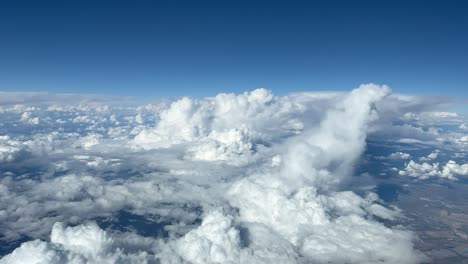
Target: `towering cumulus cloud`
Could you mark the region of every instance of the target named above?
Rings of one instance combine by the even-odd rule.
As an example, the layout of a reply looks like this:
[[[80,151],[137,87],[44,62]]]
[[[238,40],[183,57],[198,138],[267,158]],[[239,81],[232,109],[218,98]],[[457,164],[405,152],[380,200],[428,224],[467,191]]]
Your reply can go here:
[[[390,88],[368,84],[347,93],[291,95],[277,98],[264,88],[240,95],[223,94],[201,100],[184,98],[165,106],[158,107],[155,123],[147,125],[148,117],[145,112],[132,113],[125,123],[117,127],[99,126],[99,120],[89,125],[91,131],[85,135],[54,135],[62,145],[59,153],[51,147],[45,161],[39,160],[45,172],[38,177],[25,179],[11,176],[1,182],[1,200],[6,203],[0,211],[0,220],[4,222],[1,232],[5,239],[32,238],[1,259],[1,263],[417,263],[424,259],[413,247],[413,233],[391,223],[401,215],[397,208],[390,209],[382,205],[377,195],[371,192],[357,194],[348,187],[353,178],[354,168],[365,150],[368,132],[378,126],[379,108],[390,94]],[[34,158],[36,143],[28,143],[27,148],[10,138],[4,138],[2,159],[6,164],[22,151]],[[102,117],[115,123],[119,116],[112,113],[113,118]]]

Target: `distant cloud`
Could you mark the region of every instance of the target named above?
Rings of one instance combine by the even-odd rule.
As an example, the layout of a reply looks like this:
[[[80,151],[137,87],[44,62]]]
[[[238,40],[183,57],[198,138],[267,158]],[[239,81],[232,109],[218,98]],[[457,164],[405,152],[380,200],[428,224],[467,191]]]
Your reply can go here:
[[[0,92],[0,107],[24,107],[25,105],[29,107],[44,107],[50,111],[59,111],[64,107],[74,107],[78,105],[83,105],[96,106],[100,104],[113,104],[120,103],[121,106],[135,99],[131,97],[125,97],[107,96],[87,94],[58,94],[42,92]],[[23,109],[21,111],[27,111],[29,110]]]
[[[392,153],[387,156],[378,156],[374,157],[375,159],[384,160],[406,160],[411,158],[412,156],[408,153],[406,153],[398,151],[399,152],[396,152]]]
[[[427,179],[432,177],[439,178],[445,178],[451,180],[457,180],[457,176],[468,176],[468,163],[459,165],[454,161],[450,160],[443,166],[439,168],[439,163],[434,163],[430,164],[425,162],[423,163],[417,163],[412,160],[405,166],[404,170],[400,170],[399,173],[402,176],[408,176],[417,178],[422,179]]]
[[[443,134],[438,128],[406,119],[405,113],[426,113],[440,101],[412,96],[393,95],[388,87],[366,84],[348,93],[304,93],[277,97],[264,88],[241,94],[222,94],[204,99],[182,98],[166,104],[122,107],[90,97],[75,99],[81,103],[59,104],[59,100],[72,95],[39,96],[11,94],[1,100],[3,121],[0,131],[12,131],[0,138],[0,216],[2,241],[14,242],[27,237],[31,239],[3,258],[0,263],[116,263],[305,263],[418,263],[424,258],[414,247],[415,234],[391,223],[405,213],[398,209],[386,207],[376,194],[368,191],[360,196],[352,191],[348,184],[353,178],[353,170],[365,151],[369,136],[382,142],[428,143],[438,145],[446,141],[456,143],[461,134]],[[411,161],[401,171],[402,176],[422,177],[427,174],[450,179],[465,174],[467,164],[447,163],[442,169],[436,165]],[[160,228],[160,234],[152,233],[118,217],[123,212],[149,222],[152,230]],[[413,152],[394,151],[378,162],[386,163],[413,158]],[[28,120],[38,117],[41,123],[32,130]],[[386,219],[385,226],[379,220]],[[459,150],[459,144],[452,148]]]
[[[440,152],[439,150],[434,150],[434,151],[430,153],[430,154],[425,157],[421,157],[420,160],[421,161],[428,161],[437,159]]]

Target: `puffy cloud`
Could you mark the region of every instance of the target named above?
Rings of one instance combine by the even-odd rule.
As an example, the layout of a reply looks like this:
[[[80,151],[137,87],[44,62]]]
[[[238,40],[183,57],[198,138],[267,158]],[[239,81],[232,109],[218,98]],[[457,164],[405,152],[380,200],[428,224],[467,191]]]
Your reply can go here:
[[[439,150],[434,150],[434,151],[429,154],[429,155],[425,157],[421,157],[420,160],[421,161],[428,161],[437,159],[440,152]]]
[[[143,117],[141,113],[137,114],[135,117],[135,121],[136,123],[141,125],[144,122]]]
[[[388,229],[377,223],[368,221],[362,218],[355,216],[347,216],[336,219],[333,225],[326,225],[318,228],[312,236],[305,239],[302,249],[303,253],[318,263],[415,263],[421,261],[418,255],[415,255],[411,248],[412,248],[410,235],[406,231],[392,230]],[[378,251],[374,250],[377,248],[381,249]]]
[[[451,180],[455,180],[458,178],[455,176],[468,176],[468,164],[464,164],[460,165],[455,162],[451,160],[447,162],[444,166],[440,167],[438,163],[434,163],[430,164],[425,162],[423,163],[417,163],[412,160],[406,165],[405,170],[400,170],[399,173],[402,176],[408,176],[417,178],[422,179],[427,179],[431,177],[436,177],[445,178]]]
[[[228,161],[232,160],[240,162],[245,161],[248,159],[253,150],[253,144],[250,136],[248,130],[244,128],[245,129],[233,129],[226,131],[219,132],[215,131],[211,132],[205,139],[201,140],[196,144],[187,150],[188,157],[197,160],[213,161],[220,160]]]
[[[39,118],[37,117],[32,118],[31,116],[31,112],[24,112],[21,116],[20,121],[28,123],[34,125],[38,125],[39,123]]]
[[[94,146],[98,144],[99,144],[100,140],[100,136],[97,134],[91,134],[81,138],[80,141],[81,146],[86,149],[89,149]]]
[[[0,162],[11,162],[15,160],[22,148],[20,143],[14,140],[13,140],[8,136],[0,136]]]
[[[182,257],[190,263],[239,263],[241,247],[241,239],[239,230],[234,225],[234,218],[230,215],[224,215],[220,212],[215,211],[207,215],[200,226],[196,229],[189,232],[181,239],[177,243],[177,251]]]
[[[0,170],[4,177],[0,181],[0,231],[4,240],[13,241],[26,237],[37,239],[25,243],[3,258],[0,263],[38,262],[43,263],[327,263],[416,263],[423,258],[413,247],[413,233],[392,225],[392,221],[399,218],[401,213],[397,208],[387,208],[374,193],[359,195],[349,190],[354,168],[366,149],[368,133],[376,135],[391,117],[398,114],[425,108],[422,102],[414,103],[408,98],[392,95],[389,88],[368,84],[347,93],[305,93],[278,97],[263,88],[241,94],[223,94],[203,99],[182,98],[169,104],[118,110],[107,107],[77,105],[72,108],[47,107],[51,120],[70,120],[66,123],[50,122],[57,127],[46,128],[36,135],[21,135],[23,145],[31,150],[31,159],[18,165],[29,169],[13,167]],[[465,171],[464,165],[451,164],[438,171],[449,170],[453,174]],[[0,144],[13,147],[4,151],[5,157],[16,151],[10,137]],[[411,127],[430,138],[438,132]],[[395,158],[409,158],[409,153],[395,152]],[[148,222],[149,228],[141,228]]]
[[[414,177],[422,179],[426,179],[430,177],[442,177],[444,176],[440,170],[439,169],[439,163],[435,163],[431,164],[425,162],[420,164],[415,162],[412,159],[406,166],[404,170],[399,170],[399,175],[403,176],[407,176]]]
[[[374,157],[375,159],[384,160],[406,160],[411,158],[412,156],[408,153],[398,151],[393,153],[392,153],[387,156],[378,156]]]
[[[367,125],[377,117],[372,107],[373,103],[385,97],[388,93],[388,89],[367,85],[347,95],[336,105],[330,108],[318,128],[307,132],[287,143],[287,150],[281,169],[275,173],[255,175],[245,178],[233,185],[230,193],[232,204],[239,208],[240,217],[244,221],[264,224],[289,241],[310,261],[322,263],[347,261],[351,263],[373,262],[384,261],[394,263],[401,261],[416,262],[420,257],[411,250],[411,235],[403,231],[397,232],[374,222],[366,220],[363,216],[376,214],[380,217],[392,218],[395,213],[377,206],[350,192],[339,192],[329,191],[337,188],[349,175],[353,163],[362,152],[365,144]],[[393,239],[406,244],[402,259],[397,259],[394,254],[389,254],[377,249],[389,245]],[[371,243],[366,246],[359,242],[360,232],[366,232],[362,225],[375,228],[375,233],[367,233],[367,239],[377,241],[381,240],[381,246]],[[341,253],[346,248],[353,248],[341,258],[332,254],[341,248]],[[364,246],[356,249],[357,244]],[[362,255],[353,253],[362,251]],[[321,195],[318,191],[327,193]],[[401,251],[395,248],[395,252]],[[346,149],[341,148],[346,145]]]
[[[13,252],[0,260],[0,263],[10,264],[31,264],[92,263],[156,263],[155,258],[144,252],[126,253],[121,249],[114,245],[114,239],[101,229],[94,223],[85,224],[74,227],[66,227],[61,223],[56,223],[53,228],[51,233],[50,242],[46,242],[38,240],[24,243]]]
[[[90,124],[97,122],[91,118],[90,117],[85,115],[83,115],[75,117],[72,121],[74,123],[92,123]]]
[[[468,176],[468,163],[460,165],[458,164],[454,161],[450,160],[451,161],[447,162],[443,169],[443,174],[448,175],[453,175]]]
[[[11,101],[10,103],[5,105],[6,106],[2,106],[0,102],[0,113],[11,112],[19,113],[24,112],[40,111],[40,108],[32,106],[28,106],[21,104],[17,104],[11,105],[13,104]],[[0,93],[1,95],[1,91]]]
[[[468,136],[463,136],[459,138],[458,141],[462,144],[468,144]]]
[[[229,130],[242,128],[252,132],[251,136],[257,140],[269,140],[287,135],[303,128],[301,121],[290,117],[301,113],[303,106],[296,103],[287,97],[275,97],[268,91],[264,89],[259,89],[254,91],[240,95],[228,94],[220,94],[213,98],[208,98],[204,100],[196,100],[188,98],[183,98],[172,103],[169,107],[160,113],[160,119],[155,128],[142,131],[135,138],[134,143],[138,146],[146,149],[157,148],[166,148],[176,144],[196,141],[206,138],[211,133],[224,133]]]

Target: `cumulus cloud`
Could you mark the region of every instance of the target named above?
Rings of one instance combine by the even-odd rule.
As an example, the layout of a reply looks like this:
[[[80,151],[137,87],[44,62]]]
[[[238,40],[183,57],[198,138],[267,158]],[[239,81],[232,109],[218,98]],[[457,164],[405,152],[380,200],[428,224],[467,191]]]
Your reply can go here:
[[[249,158],[253,151],[253,144],[248,130],[244,128],[245,129],[233,129],[221,132],[213,131],[205,138],[187,150],[187,156],[192,159],[209,161],[222,160],[227,161],[231,160],[238,161],[243,161]]]
[[[37,264],[82,263],[157,263],[154,258],[143,252],[127,253],[115,246],[115,240],[102,230],[94,223],[89,223],[73,227],[66,227],[61,223],[56,223],[53,227],[49,242],[37,240],[24,243],[12,253],[1,259],[0,263],[17,264]]]
[[[413,246],[414,234],[391,223],[402,215],[399,209],[387,207],[374,193],[356,194],[349,187],[355,167],[365,150],[369,134],[376,135],[392,115],[426,108],[404,97],[391,95],[389,87],[367,84],[347,93],[310,93],[276,96],[266,89],[259,89],[241,94],[224,94],[202,99],[182,98],[169,104],[122,109],[89,107],[83,104],[72,108],[52,106],[46,107],[51,127],[34,134],[6,136],[0,139],[0,160],[2,164],[0,184],[0,233],[3,240],[9,242],[31,238],[2,259],[0,263],[124,263],[407,263],[418,263],[424,258]],[[410,161],[413,174],[435,170],[442,174],[461,175],[467,171],[467,167],[455,163],[420,169],[415,162]],[[30,154],[27,162],[8,165],[18,152],[26,148]],[[410,159],[410,153],[394,152],[389,159]],[[12,120],[20,120],[17,112]]]
[[[393,153],[392,153],[387,156],[376,156],[375,159],[384,160],[396,160],[394,161],[401,160],[406,160],[411,158],[412,156],[408,153],[398,151]]]
[[[417,163],[412,160],[405,166],[404,170],[400,170],[399,173],[402,176],[408,176],[417,178],[422,179],[427,179],[432,177],[436,177],[445,178],[451,180],[457,180],[457,176],[468,176],[468,164],[463,164],[459,165],[453,160],[448,161],[445,165],[440,167],[438,163],[434,163],[430,164],[425,162],[421,163]]]
[[[8,136],[0,136],[0,161],[5,162],[11,162],[16,158],[18,154],[21,150],[21,146],[20,143],[14,140],[10,139],[10,137]]]
[[[24,112],[21,116],[20,121],[28,123],[28,124],[37,125],[39,124],[39,118],[37,117],[31,117],[31,112]]]
[[[429,161],[437,159],[440,152],[439,150],[435,150],[429,154],[426,157],[422,157],[421,156],[420,161]]]
[[[449,174],[453,175],[468,176],[468,164],[462,164],[460,165],[455,162],[456,161],[449,160],[451,161],[447,162],[443,169],[443,173],[447,175]]]
[[[302,113],[304,106],[287,97],[274,97],[269,90],[259,89],[254,91],[240,95],[228,94],[220,94],[215,97],[202,100],[183,98],[174,102],[166,109],[162,110],[159,115],[160,119],[155,128],[143,130],[136,136],[134,141],[135,145],[146,149],[161,148],[167,148],[175,144],[198,141],[210,136],[216,138],[216,133],[231,133],[226,131],[234,129],[243,129],[251,132],[253,138],[259,140],[270,140],[293,133],[302,129],[302,123],[291,116]]]
[[[98,144],[99,144],[100,140],[100,135],[96,134],[90,134],[86,136],[81,138],[80,141],[81,146],[86,149],[90,149],[92,147]]]
[[[389,155],[390,160],[391,159],[410,159],[411,157],[411,155],[407,153],[400,152],[396,152]]]
[[[462,144],[468,144],[468,136],[463,136],[459,138],[458,141]]]

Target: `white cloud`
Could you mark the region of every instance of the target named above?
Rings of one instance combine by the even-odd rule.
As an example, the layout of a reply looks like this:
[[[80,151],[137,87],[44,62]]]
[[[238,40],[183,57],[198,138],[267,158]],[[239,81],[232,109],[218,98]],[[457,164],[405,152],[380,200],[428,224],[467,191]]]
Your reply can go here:
[[[39,124],[39,118],[37,117],[31,117],[31,112],[24,112],[21,116],[20,121],[28,123],[28,124],[37,125]]]
[[[81,146],[86,149],[89,149],[99,144],[101,136],[97,134],[90,134],[86,136],[81,138],[80,141]]]
[[[431,164],[425,162],[420,164],[415,162],[412,159],[406,166],[404,170],[400,170],[399,173],[402,176],[407,176],[414,177],[422,179],[426,179],[430,177],[442,177],[443,175],[441,171],[439,169],[439,163],[435,163]]]
[[[90,123],[92,124],[96,122],[96,121],[91,118],[91,117],[85,115],[81,115],[76,117],[71,121],[74,123]]]
[[[107,104],[123,106],[134,100],[134,98],[128,97],[121,97],[103,96],[79,94],[56,94],[41,92],[0,92],[0,106],[11,108],[16,108],[15,112],[33,111],[33,109],[37,110],[41,108],[41,106],[46,106],[45,109],[50,107],[50,111],[61,111],[65,109],[72,109],[83,108],[84,106],[94,108],[98,108],[105,110]]]
[[[22,147],[20,143],[14,140],[13,140],[8,136],[0,136],[0,162],[11,162],[15,160],[19,153],[22,149]]]
[[[414,121],[423,122],[434,123],[441,122],[441,123],[453,121],[458,121],[460,120],[460,116],[455,112],[435,111],[436,112],[431,111],[427,111],[429,112],[420,112],[418,113],[408,112],[403,115],[403,118],[407,120]]]
[[[468,136],[463,136],[459,138],[458,141],[462,144],[468,144]]]
[[[114,246],[114,239],[101,229],[94,223],[90,223],[73,227],[66,227],[60,223],[56,223],[53,227],[49,243],[37,240],[24,243],[12,253],[1,259],[0,263],[9,264],[43,264],[82,263],[156,263],[154,256],[151,256],[144,252],[126,253],[121,249]]]
[[[47,128],[34,135],[22,135],[24,142],[17,146],[7,137],[3,142],[5,157],[27,147],[31,157],[24,165],[37,173],[33,176],[21,170],[1,171],[5,177],[0,179],[0,208],[1,234],[5,240],[12,241],[27,236],[37,240],[24,243],[12,253],[3,258],[0,263],[18,263],[36,260],[41,263],[154,263],[214,263],[417,263],[422,257],[413,247],[413,233],[389,224],[402,214],[398,209],[385,207],[374,193],[363,197],[349,190],[347,183],[351,181],[354,168],[366,148],[368,133],[376,134],[395,114],[426,108],[414,98],[390,95],[390,88],[367,84],[347,93],[306,93],[278,97],[263,88],[238,95],[223,94],[203,99],[182,98],[167,105],[137,107],[120,111],[99,104],[95,106],[48,107],[51,126],[61,120],[72,121]],[[118,214],[123,211],[152,223],[152,230],[160,224],[165,236],[145,233],[134,226],[124,226],[125,232],[112,229],[103,230],[89,220],[105,219],[119,223]],[[437,130],[401,126],[392,128],[419,132],[421,141],[439,135]],[[442,169],[434,168],[442,174],[446,167],[452,174],[466,171],[465,165],[449,164]],[[389,158],[409,159],[408,153],[394,152]],[[379,219],[390,221],[387,227],[380,223]],[[150,113],[159,115],[153,119]]]
[[[456,112],[428,112],[426,113],[429,117],[442,118],[455,118],[459,116]]]
[[[444,166],[440,167],[438,163],[434,163],[430,164],[425,162],[423,163],[417,163],[412,160],[406,165],[405,170],[400,170],[399,173],[402,176],[408,176],[417,178],[422,179],[427,179],[431,177],[436,177],[445,178],[451,180],[457,180],[457,176],[468,176],[468,164],[464,164],[460,165],[455,162],[451,160],[447,162]]]
[[[245,162],[250,156],[252,152],[253,144],[248,130],[244,128],[245,129],[231,129],[227,131],[218,132],[216,131],[211,132],[205,139],[201,140],[193,146],[188,148],[187,153],[187,157],[192,159],[210,161],[222,160],[227,161],[233,160],[239,162]]]
[[[175,144],[198,141],[205,138],[211,133],[222,133],[227,130],[243,128],[251,132],[251,136],[255,139],[268,140],[281,136],[286,136],[297,130],[303,129],[300,121],[296,120],[291,121],[291,116],[300,114],[303,107],[287,97],[275,97],[268,91],[264,89],[259,89],[242,95],[226,94],[220,94],[213,98],[207,98],[203,100],[196,100],[188,98],[183,98],[173,103],[160,113],[160,119],[155,128],[142,131],[135,138],[135,145],[146,149],[157,148],[167,148]]]
[[[235,219],[229,215],[225,215],[218,211],[216,211],[207,215],[200,226],[196,229],[188,233],[176,243],[177,252],[186,260],[190,263],[240,263],[241,240],[239,231],[234,225]]]
[[[449,160],[451,161],[447,162],[443,169],[443,174],[448,175],[453,175],[468,176],[468,163],[459,165],[455,161]]]
[[[421,157],[420,160],[421,161],[429,161],[437,159],[440,152],[439,150],[434,150],[434,151],[429,154],[429,155],[425,157]]]
[[[397,160],[404,160],[411,159],[412,156],[408,153],[398,151],[393,153],[392,153],[387,156],[379,156],[375,157],[376,159],[380,159]]]
[[[143,119],[143,115],[142,117],[141,113],[137,114],[135,117],[135,121],[136,123],[141,125],[141,123],[142,125],[144,121]]]

